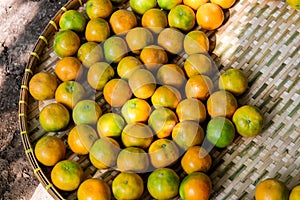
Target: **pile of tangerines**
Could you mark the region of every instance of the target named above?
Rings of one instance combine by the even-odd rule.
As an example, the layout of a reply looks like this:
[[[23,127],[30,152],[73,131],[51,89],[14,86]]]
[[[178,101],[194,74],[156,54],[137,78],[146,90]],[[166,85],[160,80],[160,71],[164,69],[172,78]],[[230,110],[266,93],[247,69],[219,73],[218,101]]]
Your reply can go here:
[[[59,138],[50,134],[39,139],[34,148],[36,157],[42,165],[53,167],[50,178],[55,187],[64,191],[77,191],[78,199],[123,199],[140,199],[146,189],[154,199],[171,199],[179,194],[182,199],[208,199],[212,190],[212,184],[207,174],[213,162],[208,150],[201,146],[206,137],[211,146],[224,149],[232,143],[237,133],[246,137],[252,137],[261,132],[263,125],[263,116],[255,106],[238,104],[237,97],[245,93],[248,87],[247,78],[240,69],[230,69],[220,74],[209,54],[210,41],[203,30],[214,30],[223,24],[224,10],[233,5],[234,1],[210,0],[133,0],[129,0],[129,10],[117,6],[125,2],[118,0],[90,0],[86,3],[84,12],[69,10],[62,15],[59,22],[60,30],[55,36],[53,44],[54,51],[60,58],[55,67],[54,73],[44,71],[34,74],[29,83],[29,91],[36,100],[56,100],[44,106],[40,112],[39,123],[46,132],[58,132],[70,129],[66,144]],[[87,156],[94,167],[101,170],[112,169],[120,172],[112,181],[111,186],[101,179],[84,177],[83,169],[76,161],[66,159],[67,149],[80,156]],[[106,111],[97,100],[96,94],[101,94],[110,108]],[[180,164],[186,175],[181,178],[172,167],[175,163]],[[172,58],[179,55],[185,60],[182,64],[175,63]]]

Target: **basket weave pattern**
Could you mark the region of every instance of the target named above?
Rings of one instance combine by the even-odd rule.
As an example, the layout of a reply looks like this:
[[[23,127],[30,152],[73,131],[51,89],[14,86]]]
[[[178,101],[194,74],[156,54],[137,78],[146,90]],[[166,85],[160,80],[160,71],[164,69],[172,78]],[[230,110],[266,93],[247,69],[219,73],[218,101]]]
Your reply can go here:
[[[213,192],[210,199],[253,199],[255,186],[259,181],[268,177],[275,177],[286,183],[289,188],[299,184],[300,164],[300,96],[300,85],[299,81],[300,71],[300,16],[299,11],[293,10],[282,2],[240,0],[229,11],[230,16],[228,20],[216,33],[216,46],[213,52],[213,57],[221,72],[230,67],[241,69],[245,72],[250,82],[250,88],[243,97],[238,100],[240,104],[250,104],[259,107],[265,117],[265,125],[263,133],[253,138],[238,138],[227,149],[219,150],[214,149],[211,153],[214,163],[210,174],[213,184]],[[40,126],[38,121],[39,111],[47,102],[38,102],[31,97],[28,91],[28,84],[33,74],[43,70],[52,72],[59,59],[53,50],[52,46],[55,33],[58,31],[57,26],[60,17],[65,9],[82,9],[86,0],[70,0],[56,15],[39,38],[34,48],[25,71],[20,92],[20,98],[19,115],[21,136],[26,154],[38,179],[55,199],[76,199],[76,193],[65,193],[57,190],[51,183],[49,177],[50,168],[42,168],[35,157],[33,150],[34,144],[41,136],[48,134]],[[100,171],[93,167],[85,156],[81,157],[69,153],[67,158],[76,160],[80,163],[88,176],[103,177],[110,184],[117,171]],[[97,100],[102,107],[107,106],[99,92]],[[63,132],[53,133],[65,140],[67,136],[67,131]],[[143,199],[151,199],[146,193]]]

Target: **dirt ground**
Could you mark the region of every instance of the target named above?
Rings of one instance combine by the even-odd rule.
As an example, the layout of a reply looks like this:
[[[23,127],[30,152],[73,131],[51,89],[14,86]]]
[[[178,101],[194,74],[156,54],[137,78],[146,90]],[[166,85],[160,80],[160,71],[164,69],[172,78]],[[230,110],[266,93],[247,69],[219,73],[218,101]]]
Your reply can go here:
[[[23,74],[30,52],[39,36],[48,22],[55,14],[68,0],[1,0],[0,7],[0,28],[1,32],[0,37],[0,200],[4,199],[8,200],[12,199],[17,200],[26,200],[30,198],[38,184],[38,180],[35,177],[25,154],[19,133],[18,112],[19,91]]]

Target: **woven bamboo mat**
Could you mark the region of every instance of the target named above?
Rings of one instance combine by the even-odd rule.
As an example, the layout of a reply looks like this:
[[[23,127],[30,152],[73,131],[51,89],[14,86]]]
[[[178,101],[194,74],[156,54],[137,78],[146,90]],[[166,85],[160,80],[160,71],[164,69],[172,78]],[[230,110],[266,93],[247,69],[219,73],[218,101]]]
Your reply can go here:
[[[223,26],[217,34],[217,45],[214,52],[218,57],[224,69],[231,67],[242,69],[249,78],[250,88],[240,101],[241,104],[247,103],[258,106],[265,115],[265,127],[263,133],[253,138],[243,138],[235,143],[225,152],[217,152],[213,155],[219,163],[211,176],[214,186],[213,199],[253,199],[253,192],[257,183],[263,179],[270,177],[277,178],[287,184],[290,188],[300,183],[300,84],[299,80],[300,72],[300,12],[292,9],[280,1],[251,1],[241,0],[230,11],[229,21]]]
[[[239,100],[240,104],[250,104],[259,107],[265,117],[265,127],[261,134],[253,138],[237,138],[233,144],[224,150],[213,149],[211,153],[214,163],[210,175],[213,185],[213,192],[210,199],[231,199],[253,199],[256,184],[263,179],[270,177],[277,178],[285,183],[290,188],[300,183],[300,100],[300,85],[299,81],[300,69],[300,12],[292,9],[280,1],[260,1],[240,0],[228,12],[229,16],[228,20],[216,33],[216,45],[212,55],[221,72],[230,67],[242,69],[250,80],[249,89]],[[59,58],[55,54],[52,49],[54,28],[49,25],[51,30],[44,35],[47,39],[46,47],[38,47],[39,61],[35,60],[36,55],[32,55],[23,80],[20,98],[20,105],[26,102],[27,106],[20,106],[20,125],[22,139],[25,150],[33,169],[39,180],[52,196],[58,199],[74,199],[77,194],[60,194],[49,182],[49,169],[41,169],[33,153],[32,148],[37,139],[46,134],[39,125],[38,120],[39,111],[47,102],[36,102],[25,92],[31,71],[35,72],[43,70],[52,71]],[[98,171],[90,165],[86,157],[79,157],[69,154],[69,159],[77,160],[90,176],[101,176],[111,184],[111,178],[118,173]],[[100,105],[106,105],[100,93],[96,94]],[[56,133],[51,133],[63,138],[67,137],[67,131]],[[41,37],[38,45],[44,41]],[[142,199],[151,199],[148,195]],[[58,15],[62,14],[61,10]]]

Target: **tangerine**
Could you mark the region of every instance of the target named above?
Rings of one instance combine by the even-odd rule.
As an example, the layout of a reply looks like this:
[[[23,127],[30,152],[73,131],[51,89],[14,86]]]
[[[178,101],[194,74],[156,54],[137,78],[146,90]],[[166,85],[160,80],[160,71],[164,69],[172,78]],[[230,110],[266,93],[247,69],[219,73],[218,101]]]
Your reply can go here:
[[[59,25],[62,30],[71,30],[77,32],[82,32],[85,30],[86,24],[86,20],[83,14],[80,12],[76,10],[68,10],[62,14],[59,21]]]
[[[142,69],[143,67],[142,63],[141,62],[138,58],[131,56],[127,56],[123,58],[122,58],[118,64],[117,67],[117,72],[120,77],[120,78],[124,79],[128,79],[131,75],[136,69]]]
[[[105,137],[103,137],[95,141],[90,150],[89,154],[89,158],[93,166],[94,166],[99,169],[105,169],[114,167],[116,164],[117,158],[120,151],[120,147],[117,141],[111,138]]]
[[[236,128],[237,132],[241,135],[245,137],[252,137],[257,135],[262,131],[264,123],[264,118],[262,114],[259,109],[255,106],[249,105],[245,105],[238,108],[237,108],[232,117],[232,120]]]
[[[176,108],[176,113],[180,122],[188,120],[195,121],[199,123],[201,123],[205,121],[206,119],[206,110],[205,106],[200,100],[193,98],[189,98],[185,99],[180,102],[179,103]]]
[[[39,139],[34,148],[34,152],[36,157],[39,162],[46,166],[53,166],[57,163],[65,158],[66,151],[66,147],[62,139],[55,136],[46,135]]]
[[[180,197],[184,200],[195,200],[193,199],[202,200],[208,200],[212,190],[212,184],[210,179],[205,173],[201,172],[192,172],[184,178],[181,182],[179,187],[179,191]]]
[[[123,129],[125,126],[125,121],[122,116],[116,113],[105,113],[98,119],[97,126],[97,130],[100,137],[117,137],[121,136],[121,133]]]
[[[149,104],[146,100],[138,98],[133,98],[128,100],[127,100],[123,106],[122,105],[121,111],[122,115],[127,123],[144,122],[146,122],[147,121],[151,111],[151,108]]]
[[[82,124],[92,124],[90,125],[96,124],[99,118],[102,114],[102,110],[98,103],[93,100],[85,99],[83,99],[78,102],[73,109],[72,115],[74,123],[77,125]]]
[[[172,138],[173,140],[181,149],[186,150],[191,147],[196,145],[200,145],[202,142],[204,138],[204,132],[202,128],[199,124],[199,123],[192,121],[184,121],[176,124],[172,131]]]
[[[158,44],[164,48],[167,51],[173,54],[177,54],[178,55],[183,50],[183,46],[184,34],[178,30],[174,28],[164,28],[159,34],[157,40]]]
[[[82,64],[81,63],[79,59],[75,57],[65,57],[60,60],[57,63],[55,67],[55,73],[58,78],[62,81],[73,81],[80,78],[83,72]]]
[[[160,108],[155,109],[150,115],[148,119],[148,125],[153,129],[155,133],[158,138],[165,138],[170,136],[173,129],[176,124],[177,124],[178,120],[176,115],[171,109],[163,107],[158,107]]]
[[[231,118],[235,112],[238,107],[238,104],[236,98],[229,92],[224,90],[220,90],[211,94],[209,98],[207,100],[207,109],[208,113],[212,118],[220,116]]]
[[[78,35],[74,32],[70,30],[61,30],[55,35],[53,45],[54,50],[57,55],[62,58],[63,57],[72,56],[76,54],[80,46],[80,39]]]
[[[200,6],[205,3],[209,2],[209,0],[183,0],[183,4],[188,6],[190,7],[195,11],[197,11]]]
[[[140,54],[140,58],[143,63],[144,63],[146,68],[151,71],[154,72],[163,64],[166,64],[168,61],[168,56],[166,51],[160,46],[154,45],[149,45],[151,46],[144,47],[141,52]]]
[[[151,98],[152,105],[156,108],[161,107],[161,106],[173,109],[175,109],[180,101],[181,101],[181,97],[182,98],[179,90],[172,86],[164,85],[159,87],[158,87],[153,94]]]
[[[224,20],[224,13],[222,9],[219,5],[212,3],[209,2],[209,3],[202,4],[198,9],[196,13],[196,20],[199,26],[200,26],[204,29],[209,30],[214,30],[220,27],[222,24]]]
[[[128,123],[124,128],[122,132],[121,138],[123,143],[126,147],[134,146],[135,147],[139,147],[143,149],[145,149],[149,147],[153,140],[153,134],[151,128],[147,125],[143,123]]]
[[[190,7],[183,4],[178,4],[180,5],[177,5],[171,9],[168,15],[168,20],[170,27],[178,28],[179,29],[183,31],[189,31],[194,27],[196,19],[194,11]]]
[[[110,200],[112,195],[111,192],[110,186],[104,181],[102,179],[94,178],[89,178],[80,184],[80,185],[77,191],[77,196],[78,200]]]
[[[189,148],[188,148],[186,152],[184,154],[181,160],[181,165],[184,171],[188,174],[198,171],[206,173],[208,172],[212,165],[212,161],[211,157],[207,151],[203,148],[200,146],[193,146]]]
[[[64,160],[59,162],[52,168],[51,175],[51,180],[54,185],[61,190],[66,191],[72,191],[78,188],[83,179],[83,170],[79,163],[75,161],[71,160]]]
[[[114,33],[117,34],[123,34],[135,27],[137,26],[137,19],[134,13],[131,11],[124,9],[120,9],[114,12],[113,12],[109,20],[109,22]]]
[[[149,70],[145,69],[137,69],[130,75],[128,79],[128,83],[130,87],[132,92],[137,98],[146,99],[152,96],[156,88],[156,80],[152,73]]]
[[[213,60],[208,56],[210,55],[202,54],[193,54],[189,55],[184,63],[184,69],[188,77],[194,76],[199,74],[209,76],[213,74],[214,68]]]
[[[188,80],[185,86],[185,93],[187,98],[196,98],[203,101],[207,99],[213,91],[214,87],[212,80],[207,76],[198,74],[198,75],[191,76]]]
[[[127,32],[126,37],[126,41],[129,48],[133,53],[138,54],[139,54],[142,49],[147,46],[153,44],[154,40],[154,38],[152,34],[148,29],[141,27],[135,27]]]
[[[108,18],[113,11],[113,6],[110,0],[89,0],[86,4],[86,9],[85,7],[86,13],[90,19],[97,18]]]
[[[107,62],[110,63],[118,63],[122,58],[126,56],[129,51],[128,50],[127,44],[125,40],[121,37],[117,36],[112,36],[105,40],[103,46],[104,52],[104,56]]]
[[[58,84],[56,77],[52,74],[48,72],[39,72],[35,74],[34,74],[32,78],[30,79],[29,84],[29,91],[33,98],[37,100],[44,100],[51,99],[55,97],[55,92],[57,88]]]
[[[268,178],[258,183],[255,190],[255,200],[288,200],[289,198],[289,192],[287,188],[284,183],[274,178]]]
[[[105,19],[99,18],[93,18],[95,19],[91,19],[87,24],[85,31],[85,37],[87,41],[94,42],[102,42],[106,40],[110,35],[110,28],[108,23]]]
[[[81,125],[77,125],[70,130],[72,131],[69,132],[67,141],[70,148],[74,153],[81,155],[85,155],[89,153],[90,149],[95,141],[99,138],[98,137],[97,133],[92,126],[85,124],[79,124]]]
[[[150,158],[151,164],[156,168],[160,168],[169,166],[175,163],[179,157],[180,155],[179,150],[175,142],[171,140],[166,138],[161,138],[163,139],[158,139],[151,143],[150,147],[149,147],[148,151]]]
[[[228,146],[233,142],[235,135],[235,128],[232,122],[228,119],[224,117],[217,117],[213,118],[208,122],[206,130],[206,136],[208,141],[215,146],[219,148],[223,148]]]
[[[158,34],[159,32],[168,26],[167,16],[165,12],[162,10],[157,8],[154,8],[147,10],[142,16],[141,22],[143,27],[149,28],[153,32]]]
[[[220,89],[224,89],[232,93],[237,96],[241,95],[247,90],[248,86],[248,82],[247,78],[243,72],[239,69],[232,68],[227,70],[223,73],[221,75],[219,78],[218,84]]]
[[[186,81],[185,74],[182,68],[180,67],[176,64],[164,64],[158,69],[156,74],[157,82],[162,85],[169,85],[174,87],[178,89],[181,89],[184,85]]]
[[[104,99],[113,107],[120,107],[124,105],[131,97],[132,96],[132,92],[127,81],[126,80],[115,78],[117,79],[113,79],[107,82],[104,87],[103,90]]]
[[[45,131],[50,132],[54,132],[59,131],[65,129],[68,125],[70,120],[70,116],[69,112],[65,106],[63,104],[54,102],[54,103],[47,104],[40,112],[39,119],[40,124]]]
[[[97,90],[103,90],[103,89],[108,81],[115,75],[115,72],[111,65],[105,62],[97,62],[90,66],[90,67],[87,74],[87,81],[91,87]]]
[[[147,188],[151,196],[156,199],[171,199],[175,197],[178,193],[179,186],[180,182],[180,178],[174,170],[170,168],[158,168],[160,169],[155,169],[149,176],[147,180]]]
[[[155,7],[156,7],[157,1],[155,0],[131,0],[129,1],[130,5],[130,6],[133,10],[135,12],[141,15],[143,15],[146,11]]]
[[[61,103],[69,109],[71,110],[76,104],[79,101],[83,98],[85,91],[82,85],[79,83],[75,81],[64,81],[66,82],[62,82],[57,88],[55,94],[55,98],[56,102]]]
[[[192,54],[201,53],[207,53],[209,50],[209,40],[207,36],[203,31],[198,30],[195,30],[188,32],[184,38],[183,44],[185,52],[190,55]]]
[[[147,171],[149,167],[149,158],[147,153],[142,148],[136,147],[127,147],[123,149],[122,149],[119,154],[117,160],[117,166],[120,171],[124,172],[124,171],[128,172],[141,173],[147,172]]]
[[[140,199],[144,191],[144,187],[143,180],[139,175],[135,173],[126,172],[122,172],[116,176],[112,182],[112,191],[114,196],[117,200],[126,199]]]
[[[95,63],[100,61],[103,60],[103,56],[104,57],[102,48],[98,43],[94,42],[84,42],[79,48],[77,53],[77,57],[86,68],[88,68]]]

